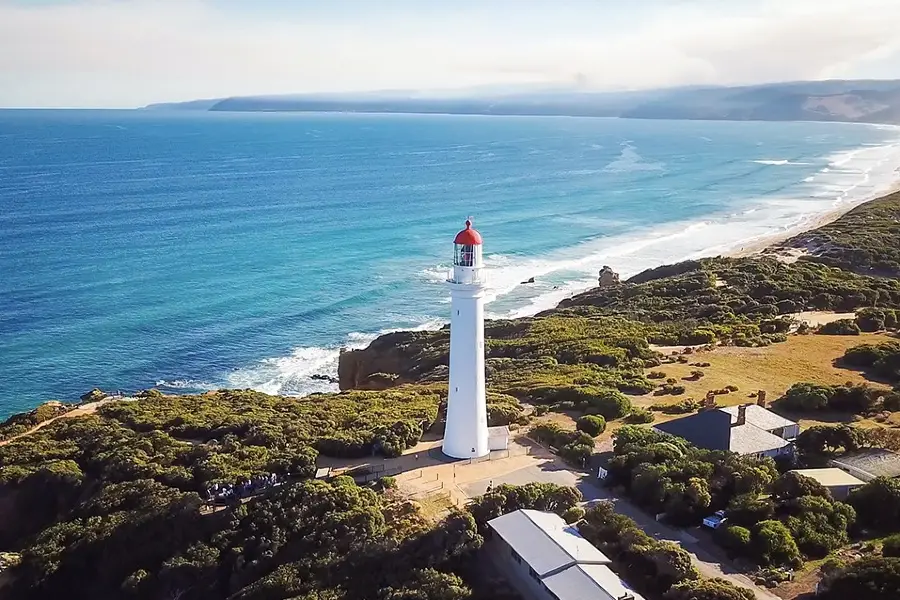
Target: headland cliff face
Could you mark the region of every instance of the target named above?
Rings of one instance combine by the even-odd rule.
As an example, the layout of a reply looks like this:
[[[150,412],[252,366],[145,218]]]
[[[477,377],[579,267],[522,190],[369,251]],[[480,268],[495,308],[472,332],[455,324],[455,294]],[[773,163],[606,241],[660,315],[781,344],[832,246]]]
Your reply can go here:
[[[339,386],[342,391],[350,389],[379,390],[419,380],[430,371],[439,366],[448,364],[449,348],[449,328],[434,332],[410,331],[392,333],[381,336],[364,349],[344,351],[340,355],[338,373]]]

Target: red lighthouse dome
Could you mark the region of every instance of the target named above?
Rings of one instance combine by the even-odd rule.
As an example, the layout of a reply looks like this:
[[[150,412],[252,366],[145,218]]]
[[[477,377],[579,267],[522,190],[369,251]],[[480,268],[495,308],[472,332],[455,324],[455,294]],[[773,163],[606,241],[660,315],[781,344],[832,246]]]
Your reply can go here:
[[[465,225],[465,229],[459,232],[455,237],[454,244],[467,246],[476,245],[482,245],[482,238],[479,232],[472,228],[472,224],[470,220],[466,220]]]

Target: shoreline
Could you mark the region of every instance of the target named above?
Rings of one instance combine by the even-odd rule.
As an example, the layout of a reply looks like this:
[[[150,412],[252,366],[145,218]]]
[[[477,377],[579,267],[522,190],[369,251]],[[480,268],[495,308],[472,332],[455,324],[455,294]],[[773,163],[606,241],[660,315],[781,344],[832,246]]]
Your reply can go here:
[[[735,258],[740,258],[763,254],[773,254],[782,256],[791,262],[798,256],[806,253],[797,248],[795,253],[791,253],[781,245],[790,239],[817,229],[834,222],[852,210],[856,208],[896,193],[900,192],[900,166],[896,170],[898,176],[890,187],[860,201],[849,203],[812,217],[808,222],[796,228],[766,236],[738,249],[724,253],[723,256]]]

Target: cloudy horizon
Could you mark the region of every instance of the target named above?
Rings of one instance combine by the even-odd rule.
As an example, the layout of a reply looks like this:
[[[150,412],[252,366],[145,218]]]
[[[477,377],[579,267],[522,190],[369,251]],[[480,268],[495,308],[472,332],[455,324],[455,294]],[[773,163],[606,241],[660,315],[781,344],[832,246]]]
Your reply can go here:
[[[900,39],[894,34],[900,19],[900,3],[895,0],[755,0],[723,2],[708,0],[646,0],[630,3],[582,0],[488,1],[386,0],[376,3],[353,0],[283,3],[271,0],[0,0],[0,107],[136,107],[152,103],[235,96],[390,90],[443,90],[490,86],[570,86],[599,91],[697,85],[735,85],[813,79],[900,78]]]

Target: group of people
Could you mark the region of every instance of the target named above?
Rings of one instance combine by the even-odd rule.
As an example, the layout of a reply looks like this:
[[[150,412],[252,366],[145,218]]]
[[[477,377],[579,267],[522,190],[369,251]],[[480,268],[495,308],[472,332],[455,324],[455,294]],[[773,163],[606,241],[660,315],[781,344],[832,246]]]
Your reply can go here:
[[[207,489],[206,496],[209,501],[215,503],[227,503],[254,495],[268,488],[282,485],[283,481],[279,479],[278,475],[274,473],[270,473],[267,475],[259,475],[254,477],[249,480],[239,482],[235,484],[222,484],[216,483]]]

